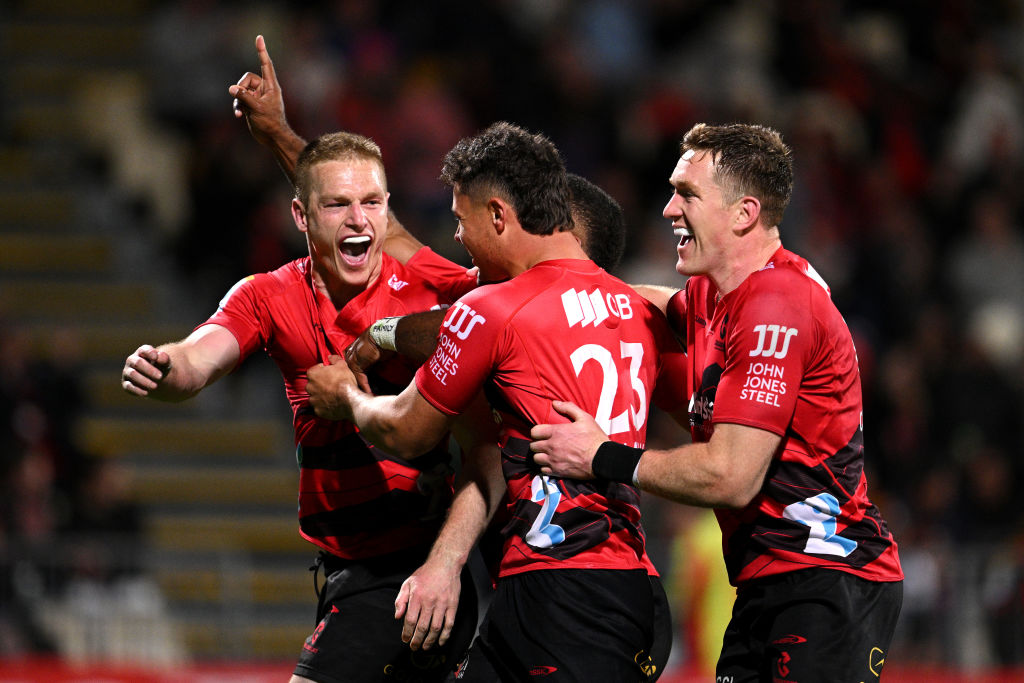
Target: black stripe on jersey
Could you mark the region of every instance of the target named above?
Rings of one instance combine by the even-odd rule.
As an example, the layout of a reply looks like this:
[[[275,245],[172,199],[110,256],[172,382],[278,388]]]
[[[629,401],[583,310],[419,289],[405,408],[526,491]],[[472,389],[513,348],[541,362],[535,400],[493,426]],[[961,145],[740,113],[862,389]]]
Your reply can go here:
[[[842,506],[846,504],[859,485],[863,470],[859,457],[863,450],[863,432],[858,428],[848,444],[822,463],[815,463],[806,457],[801,461],[774,459],[769,467],[765,480],[765,490],[770,498],[784,505],[790,504],[824,492],[832,494]]]
[[[445,441],[430,452],[411,460],[404,460],[391,455],[367,442],[359,433],[351,433],[330,444],[319,446],[300,446],[299,465],[305,469],[339,471],[356,469],[383,460],[392,460],[420,470],[428,470],[439,464],[450,465],[450,456],[445,447]]]
[[[300,527],[307,535],[318,538],[333,536],[342,536],[393,529],[413,523],[440,520],[444,505],[440,511],[436,510],[430,499],[417,492],[410,492],[395,490],[366,502],[324,512],[300,516]]]
[[[752,521],[738,526],[730,538],[740,539],[740,543],[730,543],[725,557],[730,576],[737,576],[743,568],[760,557],[772,554],[772,549],[781,549],[806,555],[808,566],[819,566],[823,564],[841,564],[857,568],[865,566],[878,558],[892,543],[888,528],[875,505],[869,504],[865,510],[863,518],[856,523],[839,530],[839,535],[858,544],[848,556],[805,551],[811,527],[796,521],[760,512]],[[863,449],[863,435],[859,428],[849,443],[825,463],[810,467],[808,463],[774,460],[769,469],[765,485],[769,497],[786,507],[822,493],[833,495],[841,507],[846,505],[859,484],[862,474],[857,457]]]
[[[555,559],[566,559],[571,558],[608,540],[611,534],[624,529],[631,531],[619,516],[606,515],[601,512],[578,508],[573,508],[565,512],[555,514],[550,522],[564,528],[567,534],[565,540],[549,548],[540,548],[529,546],[534,553]],[[519,501],[512,518],[503,530],[503,535],[514,535],[523,539],[541,510],[541,504]],[[643,541],[638,541],[641,547]]]

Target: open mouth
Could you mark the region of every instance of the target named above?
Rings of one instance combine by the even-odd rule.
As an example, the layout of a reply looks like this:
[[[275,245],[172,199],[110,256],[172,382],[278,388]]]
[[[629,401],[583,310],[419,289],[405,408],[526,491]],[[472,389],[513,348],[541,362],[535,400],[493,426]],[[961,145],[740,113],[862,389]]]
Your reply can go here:
[[[677,236],[681,238],[679,245],[679,249],[685,247],[693,238],[693,232],[689,228],[679,227],[674,229],[673,233]]]
[[[366,260],[369,248],[372,241],[370,236],[366,235],[350,236],[343,240],[340,245],[340,251],[344,260],[351,265],[360,265]]]

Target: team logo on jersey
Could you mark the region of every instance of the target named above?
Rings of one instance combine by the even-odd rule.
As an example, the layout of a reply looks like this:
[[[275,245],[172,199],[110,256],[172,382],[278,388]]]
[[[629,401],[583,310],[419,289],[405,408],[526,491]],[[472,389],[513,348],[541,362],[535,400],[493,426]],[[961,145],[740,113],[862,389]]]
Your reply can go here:
[[[599,287],[589,293],[584,290],[569,289],[562,293],[561,298],[563,307],[569,327],[579,324],[583,327],[590,325],[596,327],[613,315],[622,319],[631,319],[633,315],[629,295],[621,293],[615,295],[603,293]]]
[[[481,316],[474,310],[460,301],[456,301],[452,306],[451,310],[445,318],[442,326],[447,329],[460,340],[465,340],[473,328],[478,324],[482,324],[486,322],[485,318]]]
[[[787,355],[792,338],[799,334],[797,328],[790,328],[776,324],[769,325],[761,324],[754,327],[754,331],[759,335],[756,349],[749,352],[749,356],[773,357],[777,359],[782,359]]]
[[[396,291],[398,291],[408,285],[408,282],[400,280],[393,274],[391,274],[387,283],[390,287]]]
[[[710,436],[712,418],[717,389],[722,373],[722,367],[716,363],[707,367],[702,376],[700,384],[691,397],[688,410],[691,427],[695,430]]]

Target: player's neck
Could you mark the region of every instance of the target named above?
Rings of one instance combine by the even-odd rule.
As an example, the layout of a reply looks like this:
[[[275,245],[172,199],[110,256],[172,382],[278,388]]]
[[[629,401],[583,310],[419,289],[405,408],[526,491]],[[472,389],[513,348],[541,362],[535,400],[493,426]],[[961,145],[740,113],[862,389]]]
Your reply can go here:
[[[762,239],[739,243],[720,268],[708,274],[719,291],[719,295],[724,296],[738,287],[753,273],[762,269],[782,245],[776,230],[764,234]]]
[[[378,263],[378,267],[372,270],[365,282],[349,282],[336,277],[325,277],[314,268],[312,275],[312,284],[319,291],[332,303],[335,309],[339,311],[353,299],[369,288],[380,275],[380,267]]]
[[[563,231],[544,236],[529,235],[525,241],[527,247],[523,250],[522,269],[524,271],[542,262],[559,259],[587,259],[588,257],[581,247],[576,237],[570,231]]]

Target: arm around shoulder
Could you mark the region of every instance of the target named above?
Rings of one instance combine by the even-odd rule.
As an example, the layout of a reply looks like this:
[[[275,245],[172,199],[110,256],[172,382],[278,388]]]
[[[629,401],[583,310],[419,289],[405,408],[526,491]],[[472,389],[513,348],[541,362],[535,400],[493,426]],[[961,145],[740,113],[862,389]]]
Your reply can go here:
[[[643,490],[674,501],[701,507],[726,508],[742,508],[749,504],[762,488],[766,474],[781,442],[781,437],[767,430],[731,423],[718,423],[710,441],[685,445],[673,449],[645,451],[639,463],[637,477]]]

